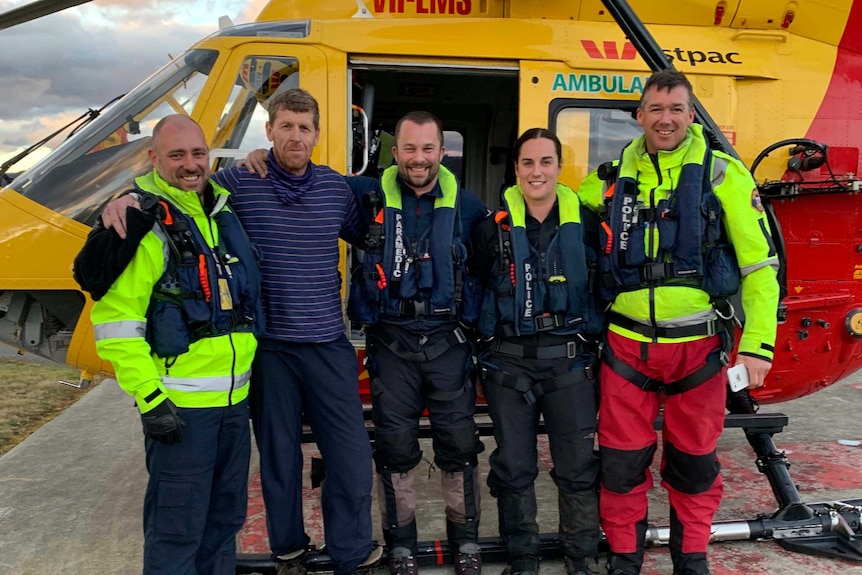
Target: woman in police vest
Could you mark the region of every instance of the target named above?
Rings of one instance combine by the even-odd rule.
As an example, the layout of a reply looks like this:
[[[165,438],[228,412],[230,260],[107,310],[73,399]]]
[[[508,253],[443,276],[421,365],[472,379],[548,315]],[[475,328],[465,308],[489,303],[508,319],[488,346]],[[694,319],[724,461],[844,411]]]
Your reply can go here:
[[[587,575],[596,556],[599,537],[597,493],[598,460],[593,450],[597,411],[593,340],[603,325],[590,289],[596,251],[586,245],[579,198],[569,187],[559,183],[561,147],[559,139],[547,129],[533,128],[523,133],[514,144],[513,155],[518,184],[503,191],[502,207],[478,229],[474,237],[475,267],[486,289],[478,328],[486,344],[481,360],[484,391],[493,423],[497,447],[490,459],[489,488],[497,499],[501,537],[506,545],[511,574],[532,575],[538,571],[539,543],[534,482],[538,474],[536,436],[539,418],[543,414],[554,466],[552,477],[559,490],[560,538],[568,575]]]

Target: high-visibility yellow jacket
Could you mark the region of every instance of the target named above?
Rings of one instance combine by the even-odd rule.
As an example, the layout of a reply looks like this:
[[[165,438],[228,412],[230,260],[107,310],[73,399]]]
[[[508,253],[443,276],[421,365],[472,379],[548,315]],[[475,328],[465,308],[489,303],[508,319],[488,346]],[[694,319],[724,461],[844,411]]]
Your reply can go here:
[[[141,413],[145,413],[169,398],[179,407],[193,408],[222,407],[240,402],[248,396],[251,367],[257,344],[255,335],[248,330],[199,339],[191,343],[188,351],[175,357],[159,358],[152,350],[146,339],[148,310],[154,289],[167,268],[169,245],[157,226],[143,238],[132,260],[104,297],[94,304],[91,314],[99,356],[112,363],[119,386],[135,399]],[[220,211],[229,209],[226,205],[228,192],[210,181],[216,200],[210,214],[206,213],[197,194],[172,187],[154,171],[136,180],[136,185],[141,189],[167,199],[192,219],[209,247],[217,246],[218,229],[212,217]],[[218,288],[214,287],[214,297],[219,297]],[[256,266],[258,262],[246,262],[245,265]]]
[[[768,232],[768,226],[753,178],[741,162],[719,151],[713,151],[710,172],[712,188],[721,205],[723,225],[736,255],[741,274],[742,303],[746,322],[738,352],[769,360],[773,357],[779,289],[776,277],[779,262]],[[709,294],[694,286],[669,285],[618,293],[610,310],[647,324],[668,327],[683,325],[687,322],[702,321],[713,313]],[[648,208],[669,197],[679,177],[688,149],[696,139],[704,140],[701,125],[693,124],[689,129],[686,138],[674,151],[660,151],[653,157],[647,152],[643,136],[631,143],[622,160],[628,164],[619,166],[620,175],[627,174],[635,176],[638,183],[638,199]],[[582,203],[598,213],[601,209],[606,185],[594,171],[583,181],[578,193]],[[638,341],[651,341],[649,338],[611,323],[609,330]],[[646,232],[655,234],[653,241],[644,241],[646,249],[652,246],[656,252],[659,244],[656,228]],[[673,339],[659,338],[660,342],[693,340],[703,336]],[[656,253],[647,253],[648,257],[656,257]]]

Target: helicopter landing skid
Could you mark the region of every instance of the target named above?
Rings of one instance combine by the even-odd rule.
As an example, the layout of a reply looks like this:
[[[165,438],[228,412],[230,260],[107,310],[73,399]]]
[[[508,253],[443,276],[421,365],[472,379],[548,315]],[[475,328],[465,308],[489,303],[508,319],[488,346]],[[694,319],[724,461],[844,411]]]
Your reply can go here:
[[[862,562],[862,500],[807,503],[803,501],[789,473],[789,464],[785,453],[778,451],[773,441],[773,435],[782,431],[790,421],[785,414],[742,413],[727,414],[724,428],[742,428],[757,457],[757,469],[766,476],[778,503],[778,511],[768,516],[761,516],[753,520],[718,522],[713,524],[711,542],[750,540],[774,540],[787,550],[809,554]],[[452,551],[448,541],[420,541],[415,558],[419,566],[427,567],[452,563]],[[236,574],[275,574],[275,566],[268,554],[238,554]],[[505,546],[500,538],[487,537],[479,540],[484,563],[505,563],[507,559]],[[309,572],[331,571],[333,566],[325,549],[310,547],[306,555],[306,566]],[[543,560],[562,558],[560,542],[556,533],[540,534],[540,555]],[[666,546],[670,538],[669,528],[649,525],[646,535],[646,546]],[[479,422],[481,435],[491,435],[491,426]],[[753,410],[753,405],[730,405],[738,411]],[[654,425],[658,430],[662,423],[660,415]],[[607,551],[607,544],[603,537],[601,544],[603,551]],[[420,429],[420,436],[424,436],[428,430]],[[369,428],[369,434],[373,439],[373,428]],[[318,467],[317,474],[321,475],[322,468]]]

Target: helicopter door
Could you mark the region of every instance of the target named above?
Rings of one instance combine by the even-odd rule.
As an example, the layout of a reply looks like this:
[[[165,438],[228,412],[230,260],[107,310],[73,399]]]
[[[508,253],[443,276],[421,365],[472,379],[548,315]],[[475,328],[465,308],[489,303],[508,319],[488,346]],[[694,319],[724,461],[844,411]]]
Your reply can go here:
[[[322,51],[312,47],[261,43],[242,44],[231,54],[216,88],[202,117],[202,125],[214,124],[211,158],[215,164],[214,169],[230,167],[238,160],[246,157],[250,151],[260,148],[269,148],[270,144],[266,137],[265,125],[269,118],[267,110],[268,103],[274,96],[292,88],[301,87],[309,91],[319,102],[321,134],[325,134],[327,127],[327,75],[326,60]],[[328,163],[326,146],[317,146],[313,162]]]

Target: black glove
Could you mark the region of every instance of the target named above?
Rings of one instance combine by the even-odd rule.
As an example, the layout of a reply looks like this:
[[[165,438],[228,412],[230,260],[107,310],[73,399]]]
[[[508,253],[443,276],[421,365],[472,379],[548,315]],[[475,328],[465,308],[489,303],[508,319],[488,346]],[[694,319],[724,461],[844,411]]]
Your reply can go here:
[[[141,415],[145,435],[156,441],[169,445],[173,445],[182,441],[182,429],[185,425],[183,419],[179,416],[177,408],[171,400],[167,399],[156,407],[149,411]]]

